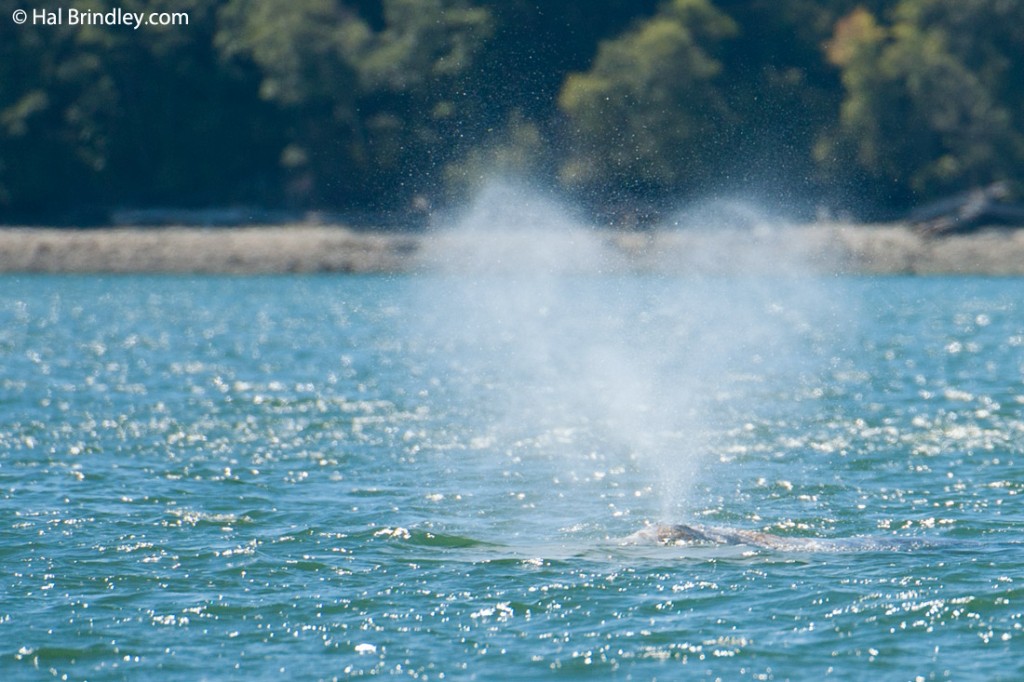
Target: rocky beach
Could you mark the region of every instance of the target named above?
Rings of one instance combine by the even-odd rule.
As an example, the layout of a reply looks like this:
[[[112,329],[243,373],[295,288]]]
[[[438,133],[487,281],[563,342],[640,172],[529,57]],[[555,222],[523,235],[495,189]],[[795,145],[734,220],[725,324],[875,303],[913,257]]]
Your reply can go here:
[[[70,228],[0,227],[0,273],[182,273],[265,274],[333,272],[344,273],[395,273],[434,269],[452,246],[452,234],[445,231],[403,232],[358,231],[339,225],[301,225],[227,228],[165,227]],[[903,224],[865,225],[826,223],[822,224],[712,230],[692,229],[625,231],[606,229],[585,231],[590,247],[596,241],[608,256],[601,261],[601,268],[686,274],[929,274],[1024,275],[1024,229],[979,229],[966,234],[936,237],[925,235]],[[457,248],[484,249],[496,235],[485,232],[458,235]]]

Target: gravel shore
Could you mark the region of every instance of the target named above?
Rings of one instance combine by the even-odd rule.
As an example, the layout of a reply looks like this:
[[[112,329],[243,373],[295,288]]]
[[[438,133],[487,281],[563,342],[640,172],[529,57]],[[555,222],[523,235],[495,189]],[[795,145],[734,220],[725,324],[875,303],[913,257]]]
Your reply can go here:
[[[486,231],[463,234],[444,232],[406,233],[354,231],[340,226],[283,226],[210,229],[185,227],[82,229],[0,227],[0,273],[197,273],[260,274],[325,272],[382,273],[437,269],[453,270],[444,254],[458,248],[461,255],[451,263],[471,264],[476,254],[487,254],[492,245],[509,241]],[[556,264],[563,259],[576,263],[582,240],[588,252],[601,251],[604,255],[593,262],[593,269],[617,269],[680,273],[724,274],[735,273],[824,273],[1024,275],[1024,230],[980,230],[964,235],[928,238],[903,225],[850,225],[826,224],[735,230],[686,230],[635,232],[580,231],[556,242],[561,251],[548,253],[548,261]],[[533,234],[517,242],[520,250],[543,248],[544,235]],[[505,267],[516,269],[516,253],[504,260]]]

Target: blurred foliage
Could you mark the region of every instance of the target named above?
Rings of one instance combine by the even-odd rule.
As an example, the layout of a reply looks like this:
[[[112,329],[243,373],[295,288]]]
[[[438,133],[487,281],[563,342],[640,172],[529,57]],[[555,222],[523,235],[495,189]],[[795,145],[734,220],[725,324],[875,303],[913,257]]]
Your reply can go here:
[[[525,117],[521,111],[515,109],[503,126],[495,129],[467,154],[460,159],[447,165],[445,171],[444,183],[447,190],[445,198],[452,200],[462,199],[480,190],[489,182],[497,178],[517,179],[549,176],[552,159],[546,148],[544,137],[537,125]]]
[[[716,133],[738,123],[723,94],[722,65],[715,57],[725,39],[736,34],[736,24],[705,0],[673,0],[662,7],[656,15],[637,24],[621,36],[601,44],[590,71],[568,76],[558,101],[568,118],[573,150],[560,175],[566,184],[601,188],[618,187],[644,191],[665,192],[707,174],[713,166],[717,144]]]
[[[845,92],[837,126],[821,140],[815,154],[824,164],[855,164],[897,204],[1001,180],[1013,182],[1024,179],[1024,23],[1024,3],[1001,0],[905,0],[896,5],[887,24],[862,7],[838,21],[826,57],[840,69]]]
[[[331,0],[298,0],[287,4],[272,0],[229,0],[220,12],[221,23],[216,42],[226,59],[253,62],[261,71],[260,97],[281,107],[289,115],[288,146],[282,151],[281,166],[291,176],[286,185],[288,201],[300,203],[355,204],[371,207],[391,202],[396,188],[403,196],[430,182],[435,170],[466,146],[458,141],[461,121],[473,119],[479,107],[469,94],[475,59],[492,31],[489,11],[458,0],[383,0],[380,8],[381,28],[375,28],[349,5]]]
[[[8,18],[23,2],[0,0],[0,220],[101,220],[112,207],[244,205],[369,211],[414,209],[461,200],[489,175],[517,175],[567,193],[597,209],[609,203],[662,201],[746,188],[804,194],[841,203],[868,196],[876,209],[899,209],[941,194],[1005,179],[1020,192],[1024,167],[1024,3],[1011,0],[598,0],[586,3],[549,3],[527,0],[68,0],[64,9],[188,12],[188,26],[145,27],[17,25]]]
[[[0,206],[18,215],[55,214],[72,207],[79,213],[100,213],[112,205],[163,202],[204,204],[230,202],[260,182],[261,170],[273,166],[279,124],[272,111],[262,110],[245,74],[224,68],[213,43],[217,4],[203,0],[146,1],[71,2],[65,7],[106,12],[117,6],[125,11],[189,11],[191,21],[187,31],[177,27],[147,27],[137,32],[128,27],[15,25],[7,19],[17,4],[4,1],[0,65]]]

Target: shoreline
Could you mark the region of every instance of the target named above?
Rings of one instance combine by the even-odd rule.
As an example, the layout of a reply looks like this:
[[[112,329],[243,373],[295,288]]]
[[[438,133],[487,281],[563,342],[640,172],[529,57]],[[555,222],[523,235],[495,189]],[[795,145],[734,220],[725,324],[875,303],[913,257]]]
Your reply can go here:
[[[0,273],[105,274],[126,273],[207,274],[370,273],[399,273],[419,271],[490,271],[495,263],[507,271],[554,266],[556,271],[612,270],[682,274],[811,274],[1024,275],[1024,229],[980,229],[967,234],[936,237],[923,236],[905,224],[867,225],[825,223],[748,229],[619,231],[578,229],[556,239],[558,251],[551,249],[543,263],[532,259],[530,252],[544,248],[550,234],[535,232],[516,233],[517,253],[508,252],[502,260],[492,257],[494,244],[508,245],[509,238],[485,232],[372,232],[331,225],[254,226],[230,228],[171,227],[52,228],[0,227]],[[580,263],[577,252],[602,252],[599,260]],[[526,253],[525,269],[516,258]]]

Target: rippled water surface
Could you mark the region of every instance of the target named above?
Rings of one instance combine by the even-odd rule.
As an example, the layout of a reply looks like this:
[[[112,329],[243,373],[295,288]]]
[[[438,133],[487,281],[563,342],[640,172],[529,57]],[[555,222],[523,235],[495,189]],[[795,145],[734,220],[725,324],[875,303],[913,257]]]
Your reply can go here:
[[[312,679],[384,674],[416,679],[581,678],[597,674],[636,679],[1023,679],[1024,675],[1024,503],[1024,281],[1013,279],[693,279],[631,275],[516,278],[479,273],[472,276],[253,278],[0,278],[0,675],[4,679]],[[745,545],[622,543],[620,539],[656,522],[701,524],[826,540],[856,539],[854,551],[789,551]]]

